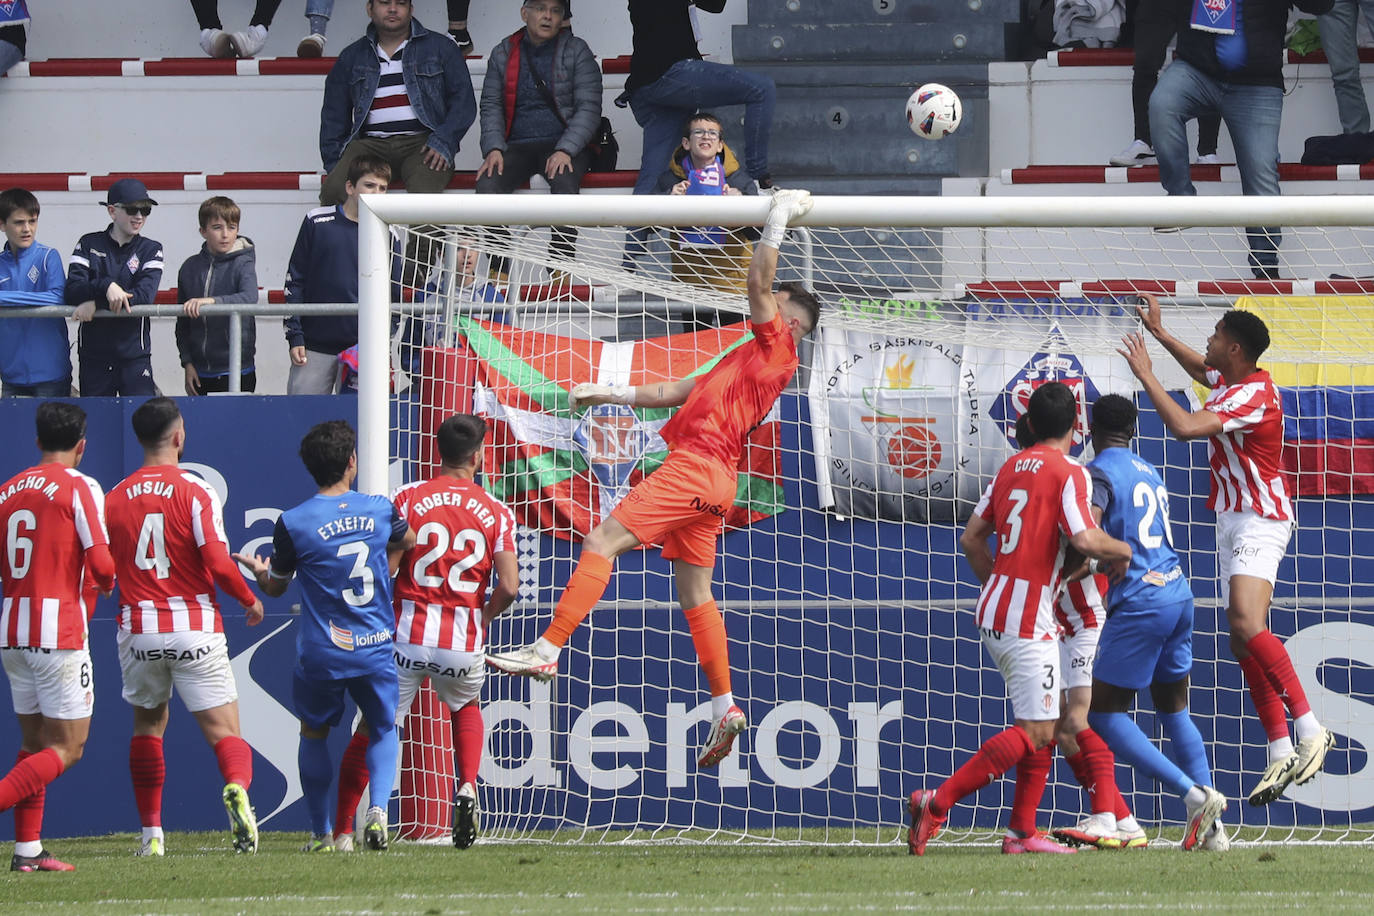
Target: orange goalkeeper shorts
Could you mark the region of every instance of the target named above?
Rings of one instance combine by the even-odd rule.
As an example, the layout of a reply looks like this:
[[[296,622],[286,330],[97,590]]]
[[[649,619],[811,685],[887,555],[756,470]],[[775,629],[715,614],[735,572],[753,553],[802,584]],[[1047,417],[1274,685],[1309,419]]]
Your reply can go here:
[[[613,510],[612,515],[636,536],[640,542],[648,545],[661,544],[664,559],[680,559],[695,566],[714,567],[717,543],[725,515],[733,504],[737,488],[736,474],[718,462],[689,452],[671,451],[664,464],[635,486]]]

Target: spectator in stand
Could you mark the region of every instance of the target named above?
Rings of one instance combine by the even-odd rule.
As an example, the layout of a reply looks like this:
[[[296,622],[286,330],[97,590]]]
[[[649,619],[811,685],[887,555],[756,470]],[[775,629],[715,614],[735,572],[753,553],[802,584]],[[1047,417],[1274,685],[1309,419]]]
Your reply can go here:
[[[1134,66],[1132,84],[1132,97],[1135,139],[1128,147],[1110,159],[1110,165],[1122,167],[1155,164],[1156,158],[1151,138],[1149,116],[1149,102],[1165,59],[1167,48],[1186,15],[1184,8],[1190,6],[1190,0],[1144,0],[1135,6],[1131,16],[1134,26]],[[1198,117],[1197,165],[1214,165],[1220,162],[1217,152],[1221,117],[1213,112]]]
[[[342,204],[310,210],[301,227],[291,255],[285,285],[287,303],[349,303],[358,301],[358,199],[361,195],[385,193],[391,177],[391,168],[384,159],[365,155],[352,158],[345,186],[346,197]],[[287,317],[284,322],[291,360],[287,394],[331,394],[339,390],[340,367],[337,355],[358,343],[358,320],[356,315],[304,316]],[[400,258],[393,258],[393,281],[399,280]],[[400,288],[393,288],[393,297],[400,298]]]
[[[1361,80],[1359,50],[1357,42],[1357,30],[1359,13],[1362,8],[1366,22],[1374,21],[1374,0],[1334,0],[1331,10],[1317,19],[1322,45],[1329,62],[1342,133],[1366,133],[1370,131],[1370,115]]]
[[[1282,78],[1283,44],[1290,6],[1315,15],[1330,11],[1333,0],[1247,0],[1229,3],[1223,11],[1208,9],[1207,0],[1193,0],[1190,17],[1176,20],[1179,29],[1175,61],[1161,75],[1149,103],[1150,123],[1163,187],[1169,195],[1196,195],[1190,175],[1185,125],[1188,120],[1206,113],[1219,113],[1233,141],[1244,195],[1279,196],[1278,141],[1284,91]],[[1247,227],[1250,266],[1257,279],[1278,279],[1278,251],[1282,233],[1278,227]]]
[[[1116,46],[1127,15],[1121,0],[1056,0],[1054,16],[1055,38],[1055,47],[1066,48],[1082,47],[1091,48],[1111,48]]]
[[[156,202],[150,198],[146,186],[139,179],[123,178],[112,183],[104,205],[112,222],[102,231],[82,235],[71,258],[65,290],[66,303],[77,306],[72,315],[81,325],[78,346],[79,389],[82,396],[149,396],[159,394],[152,375],[150,319],[131,315],[131,305],[153,304],[162,278],[163,253],[161,244],[140,234]],[[101,321],[97,327],[88,325],[98,308],[124,317]]]
[[[297,46],[297,56],[303,58],[317,58],[322,56],[326,41],[327,26],[333,10],[334,0],[307,0],[305,14],[309,24],[310,32]],[[458,45],[461,54],[468,55],[474,51],[474,44],[467,28],[467,22],[470,0],[447,0],[448,24],[448,33]]]
[[[37,198],[25,188],[11,188],[0,193],[0,217],[6,242],[0,254],[0,307],[29,307],[63,305],[65,278],[57,250],[35,242],[40,207]],[[2,396],[65,397],[71,394],[70,347],[65,319],[60,318],[8,319],[0,331],[0,380],[3,384]]]
[[[241,31],[225,32],[218,11],[218,0],[190,0],[200,28],[200,46],[207,55],[216,58],[252,58],[262,51],[267,39],[269,26],[282,0],[256,0],[249,26]]]
[[[413,18],[411,0],[368,0],[367,9],[372,21],[364,36],[343,49],[326,79],[321,117],[320,151],[327,174],[319,198],[325,207],[343,202],[352,159],[365,155],[379,157],[389,163],[392,174],[398,174],[412,194],[443,192],[452,176],[459,142],[476,117],[476,101],[467,65],[456,44],[446,35],[429,31]]]
[[[231,324],[229,315],[201,316],[200,310],[203,306],[254,303],[258,301],[255,248],[251,240],[239,235],[241,210],[232,199],[218,195],[205,200],[199,208],[198,218],[203,245],[201,250],[183,263],[178,275],[178,300],[183,303],[183,316],[176,320],[176,339],[181,363],[184,369],[186,393],[191,396],[230,391],[230,342]],[[241,391],[255,392],[255,318],[244,314],[241,318]]]
[[[671,157],[668,170],[661,173],[656,187],[659,192],[678,196],[689,195],[726,196],[757,195],[757,185],[740,166],[733,152],[724,142],[724,127],[719,118],[708,112],[696,112],[683,124],[681,147]],[[758,237],[754,229],[729,230],[719,227],[691,227],[675,230],[673,243],[672,274],[678,281],[727,293],[746,294],[748,265],[752,257],[752,241]],[[690,331],[743,321],[743,314],[721,312],[711,307],[696,307],[686,319],[686,330]]]
[[[525,26],[497,44],[490,53],[481,95],[481,146],[485,158],[477,173],[476,193],[512,193],[536,173],[544,175],[553,194],[577,194],[592,157],[588,145],[599,128],[602,106],[602,74],[588,43],[563,28],[567,10],[562,0],[524,0],[520,14]],[[571,266],[575,254],[576,229],[552,227],[549,255]],[[490,266],[493,277],[500,284],[507,281],[508,259],[494,256]],[[567,285],[572,280],[567,268],[550,268],[555,285]],[[493,229],[492,234],[501,241],[509,237],[509,229]]]
[[[26,53],[26,32],[24,26],[31,20],[24,0],[14,0],[14,2],[0,5],[0,76],[7,72],[24,58]]]

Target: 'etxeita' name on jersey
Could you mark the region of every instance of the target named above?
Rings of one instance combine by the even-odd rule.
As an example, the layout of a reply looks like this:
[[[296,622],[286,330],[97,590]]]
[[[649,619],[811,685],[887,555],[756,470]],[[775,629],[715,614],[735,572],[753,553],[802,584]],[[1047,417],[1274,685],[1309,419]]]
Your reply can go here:
[[[318,535],[324,540],[328,540],[335,536],[348,533],[361,532],[374,532],[376,527],[374,518],[370,516],[349,516],[329,521],[316,529]]]

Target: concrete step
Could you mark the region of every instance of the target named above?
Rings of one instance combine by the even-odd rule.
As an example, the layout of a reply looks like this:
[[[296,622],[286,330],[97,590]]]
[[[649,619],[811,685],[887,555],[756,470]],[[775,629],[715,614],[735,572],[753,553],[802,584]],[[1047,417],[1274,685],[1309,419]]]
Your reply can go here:
[[[1020,15],[1020,0],[748,0],[748,21],[752,24],[931,22],[963,23],[977,21],[1016,21]]]
[[[868,61],[991,61],[1004,59],[1006,44],[1004,23],[999,22],[941,23],[895,23],[772,25],[742,25],[734,28],[734,57],[736,63],[745,66],[752,62],[782,61],[839,62]]]

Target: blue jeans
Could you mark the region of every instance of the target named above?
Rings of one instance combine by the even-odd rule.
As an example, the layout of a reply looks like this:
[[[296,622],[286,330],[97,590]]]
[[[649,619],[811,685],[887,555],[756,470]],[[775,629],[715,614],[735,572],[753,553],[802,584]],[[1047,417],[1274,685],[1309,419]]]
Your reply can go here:
[[[696,111],[709,111],[727,105],[742,104],[746,105],[744,129],[745,169],[755,180],[769,175],[768,149],[776,92],[772,79],[731,66],[702,60],[683,60],[674,64],[657,80],[636,90],[630,98],[630,106],[637,123],[643,128],[643,152],[634,194],[654,194],[658,178],[670,167],[670,158],[680,145],[686,118]]]
[[[40,397],[44,398],[67,397],[71,395],[72,380],[69,376],[64,379],[27,385],[21,385],[5,383],[0,395],[6,397]]]
[[[1357,42],[1358,14],[1362,9],[1366,20],[1374,20],[1374,0],[1336,0],[1329,13],[1319,16],[1317,20],[1323,48],[1328,58],[1339,117],[1343,133],[1368,132],[1370,128],[1370,116],[1360,77],[1360,66]]]
[[[331,17],[334,4],[334,0],[307,0],[304,15],[308,18],[315,15],[322,16],[327,19]]]
[[[1169,195],[1196,196],[1196,190],[1191,180],[1186,122],[1205,113],[1219,112],[1232,138],[1244,196],[1279,196],[1278,142],[1284,92],[1278,87],[1234,84],[1217,81],[1180,60],[1175,60],[1160,76],[1149,105],[1151,135],[1158,160],[1161,184]],[[1246,227],[1250,250],[1249,263],[1254,268],[1275,269],[1278,263],[1277,251],[1282,237],[1278,227]]]

